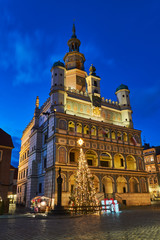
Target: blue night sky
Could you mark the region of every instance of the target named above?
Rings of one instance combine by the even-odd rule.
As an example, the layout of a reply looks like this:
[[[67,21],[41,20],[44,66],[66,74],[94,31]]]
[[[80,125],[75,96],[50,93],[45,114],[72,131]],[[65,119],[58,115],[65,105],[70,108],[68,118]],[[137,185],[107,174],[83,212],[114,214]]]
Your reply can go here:
[[[134,128],[142,130],[142,140],[144,139],[152,145],[160,145],[160,130],[159,126],[160,112],[160,1],[156,0],[111,0],[90,1],[84,0],[79,1],[29,0],[25,1],[15,0],[0,0],[0,108],[0,127],[11,135],[15,146],[12,156],[12,164],[16,166],[18,165],[20,146],[20,140],[22,132],[32,118],[34,112],[36,95],[40,97],[40,106],[49,96],[51,77],[50,70],[53,63],[58,60],[62,61],[65,54],[68,50],[67,42],[72,34],[72,29],[73,19],[75,19],[76,33],[81,42],[80,50],[86,57],[85,69],[88,73],[90,65],[93,64],[96,68],[97,75],[101,76],[101,95],[106,98],[116,100],[115,89],[122,83],[127,85],[130,90],[131,105],[133,110],[133,116]]]

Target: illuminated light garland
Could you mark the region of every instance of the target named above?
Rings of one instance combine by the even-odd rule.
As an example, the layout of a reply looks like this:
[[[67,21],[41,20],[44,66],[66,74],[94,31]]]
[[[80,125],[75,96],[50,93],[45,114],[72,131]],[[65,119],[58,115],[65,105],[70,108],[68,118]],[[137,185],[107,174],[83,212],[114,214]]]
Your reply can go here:
[[[83,150],[84,149],[80,148],[80,155],[79,155],[77,171],[75,177],[75,185],[74,190],[70,198],[71,202],[72,200],[74,204],[74,206],[96,206],[98,205],[98,201],[96,197],[96,191],[94,187],[93,179],[94,179],[91,173],[84,155]],[[82,139],[80,139],[76,142],[81,146],[82,146],[84,142]]]

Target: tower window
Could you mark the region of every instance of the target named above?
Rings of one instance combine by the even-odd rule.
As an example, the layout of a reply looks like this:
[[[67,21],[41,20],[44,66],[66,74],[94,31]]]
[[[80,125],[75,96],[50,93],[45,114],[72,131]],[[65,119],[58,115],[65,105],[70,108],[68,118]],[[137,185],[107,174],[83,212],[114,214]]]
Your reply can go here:
[[[127,97],[129,96],[127,95],[126,95]]]
[[[122,95],[122,97],[125,97],[125,95]]]
[[[94,93],[98,93],[98,90],[96,89],[95,88]]]
[[[97,87],[97,81],[94,81],[94,86]]]
[[[56,86],[57,86],[56,82],[55,85]]]
[[[126,106],[126,104],[123,105]]]
[[[55,76],[57,76],[57,73],[55,73]]]
[[[125,119],[126,121],[128,120],[126,119]]]
[[[62,73],[60,73],[60,76],[62,76]]]

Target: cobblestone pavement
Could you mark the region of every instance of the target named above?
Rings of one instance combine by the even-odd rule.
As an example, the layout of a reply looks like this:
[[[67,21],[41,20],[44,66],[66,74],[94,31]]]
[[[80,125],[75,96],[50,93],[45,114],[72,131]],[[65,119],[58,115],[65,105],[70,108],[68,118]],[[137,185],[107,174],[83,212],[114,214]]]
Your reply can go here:
[[[160,240],[160,209],[149,209],[125,210],[117,214],[115,213],[111,213],[107,215],[90,215],[78,217],[64,217],[56,216],[49,219],[25,218],[24,217],[6,219],[0,218],[0,240],[60,240],[64,239],[71,240],[102,240],[100,239],[107,240],[142,240],[149,239]]]

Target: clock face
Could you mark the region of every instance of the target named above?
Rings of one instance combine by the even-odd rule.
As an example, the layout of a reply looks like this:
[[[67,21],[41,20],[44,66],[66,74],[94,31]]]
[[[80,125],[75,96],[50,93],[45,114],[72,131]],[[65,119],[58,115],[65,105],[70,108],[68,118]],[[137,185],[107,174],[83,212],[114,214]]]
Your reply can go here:
[[[96,107],[101,107],[101,98],[97,96],[92,95],[94,96],[92,96],[93,101],[93,105]]]

